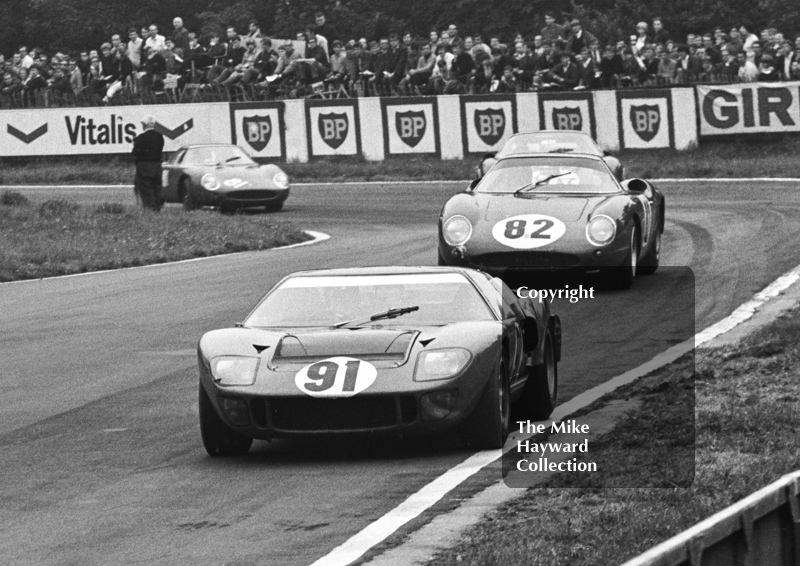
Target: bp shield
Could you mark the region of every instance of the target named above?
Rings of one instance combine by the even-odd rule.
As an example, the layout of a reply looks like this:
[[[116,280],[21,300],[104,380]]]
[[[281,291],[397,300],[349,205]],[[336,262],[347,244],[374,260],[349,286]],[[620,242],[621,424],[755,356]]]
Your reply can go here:
[[[407,112],[397,112],[395,115],[395,122],[396,130],[400,139],[409,146],[413,147],[417,146],[424,136],[426,129],[426,120],[424,111],[409,111]]]
[[[242,125],[244,138],[251,147],[257,152],[262,151],[269,143],[272,133],[272,124],[270,116],[249,116],[243,118]]]

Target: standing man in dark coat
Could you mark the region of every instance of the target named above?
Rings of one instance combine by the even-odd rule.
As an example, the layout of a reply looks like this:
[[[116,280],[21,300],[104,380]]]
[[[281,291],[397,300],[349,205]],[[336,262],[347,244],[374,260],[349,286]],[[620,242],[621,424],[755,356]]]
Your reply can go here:
[[[136,170],[134,190],[143,207],[152,210],[159,211],[164,203],[161,196],[162,186],[162,173],[161,160],[164,143],[163,135],[155,130],[155,120],[153,116],[146,116],[142,123],[144,131],[134,139],[133,153],[136,161]]]

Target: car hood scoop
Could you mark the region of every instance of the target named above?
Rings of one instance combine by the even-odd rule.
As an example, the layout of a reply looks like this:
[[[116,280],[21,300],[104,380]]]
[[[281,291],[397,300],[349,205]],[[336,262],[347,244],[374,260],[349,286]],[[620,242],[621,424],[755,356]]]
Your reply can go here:
[[[488,200],[485,211],[485,221],[496,222],[515,215],[524,214],[539,214],[556,217],[565,222],[574,222],[580,219],[589,199],[579,196],[547,195],[529,195],[516,197],[512,195],[494,196]]]
[[[302,362],[337,356],[355,357],[366,360],[389,360],[400,361],[405,360],[419,331],[400,329],[396,330],[363,328],[351,329],[331,329],[287,334],[282,337],[272,358],[274,362]]]

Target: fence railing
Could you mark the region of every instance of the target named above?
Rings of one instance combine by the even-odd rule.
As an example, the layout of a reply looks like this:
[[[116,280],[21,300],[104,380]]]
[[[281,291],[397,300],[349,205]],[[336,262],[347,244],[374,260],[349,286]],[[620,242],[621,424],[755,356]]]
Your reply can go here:
[[[800,470],[786,476],[622,565],[624,566],[800,566]]]

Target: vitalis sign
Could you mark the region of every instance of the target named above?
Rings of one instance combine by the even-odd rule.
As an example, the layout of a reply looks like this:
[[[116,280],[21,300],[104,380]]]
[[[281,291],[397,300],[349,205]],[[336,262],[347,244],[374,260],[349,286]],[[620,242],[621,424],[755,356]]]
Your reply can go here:
[[[201,112],[191,107],[182,107],[180,113],[175,111],[175,106],[154,106],[131,107],[42,109],[34,112],[26,111],[9,111],[0,113],[0,124],[5,121],[5,127],[0,126],[0,154],[5,156],[24,155],[59,155],[113,153],[130,153],[133,140],[142,130],[141,122],[146,115],[153,115],[156,119],[156,130],[165,135],[165,151],[173,151],[183,145],[195,143],[209,143],[208,131],[217,114],[224,111],[224,105],[209,105]],[[197,123],[203,126],[199,129],[195,127]]]

